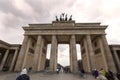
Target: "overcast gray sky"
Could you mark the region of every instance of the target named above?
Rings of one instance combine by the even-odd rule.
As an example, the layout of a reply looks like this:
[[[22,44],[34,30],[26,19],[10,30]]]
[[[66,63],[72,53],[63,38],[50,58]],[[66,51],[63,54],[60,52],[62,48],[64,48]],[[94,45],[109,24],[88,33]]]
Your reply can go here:
[[[0,0],[0,39],[9,43],[14,44],[18,44],[22,43],[23,39],[23,35],[24,31],[23,32],[22,26],[24,26],[33,23],[50,23],[54,20],[56,15],[59,15],[64,12],[68,14],[69,15],[73,15],[73,19],[77,22],[100,22],[103,24],[108,25],[108,27],[106,30],[108,43],[111,44],[120,44],[120,22],[120,0]],[[65,50],[69,49],[65,47],[64,51]]]

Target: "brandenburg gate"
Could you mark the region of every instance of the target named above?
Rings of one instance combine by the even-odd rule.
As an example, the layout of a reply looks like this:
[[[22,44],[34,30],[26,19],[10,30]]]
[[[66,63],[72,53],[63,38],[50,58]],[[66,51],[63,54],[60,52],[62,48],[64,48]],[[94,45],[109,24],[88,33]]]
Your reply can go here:
[[[110,69],[111,70],[115,72],[116,72],[115,65],[113,61],[113,60],[110,49],[109,48],[108,43],[106,39],[106,35],[105,30],[107,27],[107,25],[102,25],[99,23],[75,23],[75,21],[73,20],[56,20],[51,23],[47,24],[29,24],[29,26],[24,26],[23,28],[25,32],[24,34],[24,38],[20,52],[18,58],[17,63],[16,61],[15,71],[19,71],[24,67],[28,68],[31,67],[32,67],[33,71],[44,71],[45,69],[45,64],[47,52],[47,45],[50,44],[51,44],[50,58],[50,63],[49,70],[54,72],[55,70],[56,72],[57,64],[57,59],[58,53],[57,55],[58,49],[58,44],[69,44],[69,46],[70,52],[69,50],[70,58],[70,68],[71,72],[78,72],[77,56],[76,45],[76,44],[80,44],[83,67],[85,71],[90,72],[94,69],[98,69],[102,68],[106,70]]]

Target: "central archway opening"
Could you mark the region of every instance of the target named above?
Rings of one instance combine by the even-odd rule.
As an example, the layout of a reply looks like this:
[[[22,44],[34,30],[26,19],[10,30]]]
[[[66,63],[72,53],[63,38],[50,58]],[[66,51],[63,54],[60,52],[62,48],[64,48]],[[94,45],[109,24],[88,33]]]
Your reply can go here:
[[[70,64],[70,48],[69,44],[58,44],[57,55],[57,64],[59,64],[64,67],[67,67],[68,66],[69,68]],[[78,70],[80,68],[81,64],[81,53],[80,44],[76,44],[77,58],[78,66]],[[50,60],[50,56],[51,44],[48,44],[47,49],[47,59]]]
[[[68,66],[70,65],[69,56],[69,45],[67,44],[59,44],[58,47],[58,59],[57,60],[58,64],[62,65],[63,67]]]
[[[69,50],[70,52],[69,44],[59,44],[58,47],[58,63],[62,65],[63,66],[69,66],[70,64],[70,54]],[[80,45],[78,44],[76,44],[77,55],[77,59],[78,61],[81,60],[81,56]]]

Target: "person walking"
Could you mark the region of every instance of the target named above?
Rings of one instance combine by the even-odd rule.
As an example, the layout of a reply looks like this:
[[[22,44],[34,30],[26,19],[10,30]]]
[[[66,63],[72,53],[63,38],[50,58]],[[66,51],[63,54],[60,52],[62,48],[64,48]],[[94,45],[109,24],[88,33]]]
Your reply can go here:
[[[116,75],[117,79],[120,80],[120,72],[117,72]]]
[[[93,73],[92,73],[96,80],[97,76],[98,78],[99,73],[96,68],[94,71],[93,69]]]
[[[21,72],[20,74],[27,74],[27,69],[24,67]]]
[[[30,78],[27,74],[27,69],[24,67],[21,72],[20,75],[15,79],[18,80],[30,80]]]
[[[97,80],[107,80],[106,75],[106,71],[105,70],[101,68],[99,72],[99,77],[98,75]]]
[[[112,71],[108,70],[108,73],[107,71],[106,76],[107,80],[115,80],[115,78]]]

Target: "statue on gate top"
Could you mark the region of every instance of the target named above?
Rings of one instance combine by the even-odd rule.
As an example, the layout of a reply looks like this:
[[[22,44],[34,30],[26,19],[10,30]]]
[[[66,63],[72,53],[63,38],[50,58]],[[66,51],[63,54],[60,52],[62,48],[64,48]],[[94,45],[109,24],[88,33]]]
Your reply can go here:
[[[63,13],[61,14],[59,20],[57,16],[54,17],[56,17],[56,21],[72,21],[72,16],[71,14],[69,19],[68,20],[67,14]]]

